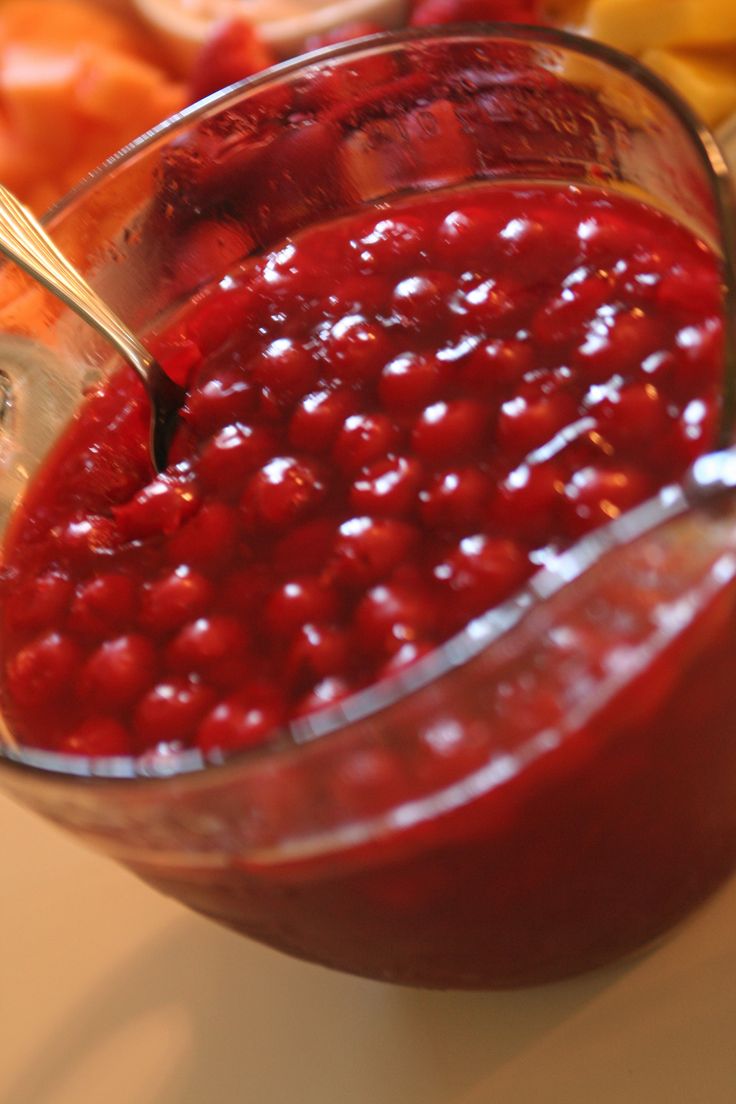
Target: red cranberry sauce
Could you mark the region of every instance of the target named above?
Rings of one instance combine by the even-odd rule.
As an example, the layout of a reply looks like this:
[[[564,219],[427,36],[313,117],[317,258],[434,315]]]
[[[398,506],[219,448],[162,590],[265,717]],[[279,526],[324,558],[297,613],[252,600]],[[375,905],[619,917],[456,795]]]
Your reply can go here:
[[[712,444],[720,385],[722,329],[718,265],[709,249],[668,217],[630,199],[572,186],[478,186],[379,207],[306,232],[206,290],[155,342],[165,368],[188,383],[189,395],[167,473],[153,479],[146,461],[144,403],[127,371],[91,400],[32,488],[6,543],[2,621],[4,706],[20,742],[90,755],[140,753],[163,742],[209,750],[261,743],[277,725],[343,697],[415,660],[513,592],[554,553],[681,476],[694,457]],[[222,226],[205,222],[173,262],[192,266],[192,248],[215,249]]]

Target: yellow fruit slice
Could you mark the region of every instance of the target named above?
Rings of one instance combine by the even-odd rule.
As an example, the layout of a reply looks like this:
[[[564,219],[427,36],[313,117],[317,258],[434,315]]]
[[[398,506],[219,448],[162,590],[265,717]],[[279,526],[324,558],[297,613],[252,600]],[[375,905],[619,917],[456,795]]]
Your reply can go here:
[[[736,3],[731,0],[634,0],[591,0],[584,29],[590,36],[630,53],[641,54],[644,50],[662,47],[694,47],[719,44],[736,39]]]
[[[553,23],[579,32],[637,57],[675,87],[709,125],[718,124],[736,110],[736,0],[546,0],[544,11]]]
[[[695,107],[705,122],[713,126],[731,112],[736,111],[736,59],[733,54],[685,52],[661,49],[649,49],[642,54],[642,61],[674,86],[683,97]]]

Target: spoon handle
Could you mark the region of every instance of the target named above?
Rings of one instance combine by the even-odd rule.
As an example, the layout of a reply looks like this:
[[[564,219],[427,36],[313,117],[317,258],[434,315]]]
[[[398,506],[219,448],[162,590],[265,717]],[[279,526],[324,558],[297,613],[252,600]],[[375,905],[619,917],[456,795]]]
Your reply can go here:
[[[99,297],[59,251],[37,219],[9,190],[0,184],[0,251],[56,296],[62,300],[113,345],[124,359],[135,369],[146,385],[153,361],[153,357],[117,316]]]

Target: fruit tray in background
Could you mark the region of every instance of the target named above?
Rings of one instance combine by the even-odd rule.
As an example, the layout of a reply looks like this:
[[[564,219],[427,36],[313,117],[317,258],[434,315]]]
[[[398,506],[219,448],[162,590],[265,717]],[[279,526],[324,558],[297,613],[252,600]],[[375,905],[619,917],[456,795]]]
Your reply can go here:
[[[716,127],[736,161],[736,4],[731,0],[335,0],[325,4],[311,0],[0,0],[0,179],[40,213],[107,156],[186,103],[303,50],[393,27],[490,20],[545,23],[588,35],[637,56],[678,89],[710,126]]]

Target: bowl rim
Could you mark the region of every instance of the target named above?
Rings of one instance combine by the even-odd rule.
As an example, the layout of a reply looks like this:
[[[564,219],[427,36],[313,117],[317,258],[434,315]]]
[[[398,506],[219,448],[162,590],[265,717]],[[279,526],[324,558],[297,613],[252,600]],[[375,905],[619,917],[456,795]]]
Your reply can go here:
[[[607,554],[629,544],[686,512],[704,496],[691,493],[698,480],[668,488],[578,541],[539,570],[517,594],[478,617],[410,667],[354,693],[346,700],[281,726],[264,745],[206,754],[194,748],[133,756],[87,757],[19,746],[0,715],[0,769],[29,774],[63,785],[141,783],[152,784],[233,772],[284,751],[298,752],[299,747],[339,733],[382,713],[469,662],[514,629],[524,617],[580,577]],[[112,174],[183,125],[201,121],[241,100],[242,95],[318,66],[367,55],[378,49],[425,42],[501,41],[558,47],[596,60],[633,79],[663,101],[681,123],[699,155],[711,187],[716,217],[721,228],[726,320],[726,362],[723,404],[728,425],[733,421],[736,402],[736,218],[729,171],[714,134],[674,89],[633,57],[590,39],[558,29],[503,23],[476,23],[463,25],[411,28],[368,36],[301,55],[220,90],[165,119],[104,161],[47,211],[42,220],[51,229]],[[722,453],[731,457],[729,472],[736,469],[736,454]]]

